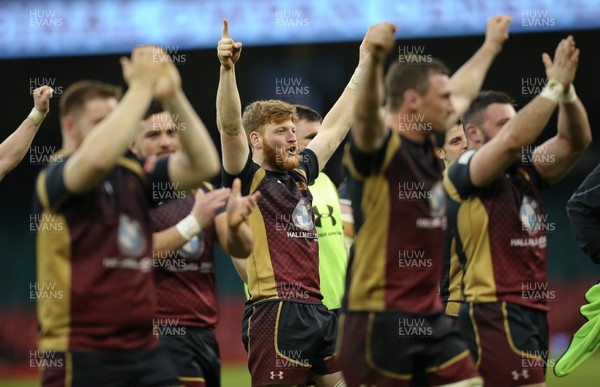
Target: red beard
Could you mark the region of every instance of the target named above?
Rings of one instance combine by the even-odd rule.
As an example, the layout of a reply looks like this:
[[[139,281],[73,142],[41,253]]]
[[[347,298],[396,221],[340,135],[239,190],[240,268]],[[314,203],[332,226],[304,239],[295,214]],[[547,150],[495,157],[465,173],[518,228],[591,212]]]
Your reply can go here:
[[[300,162],[300,158],[297,154],[292,156],[287,153],[283,147],[273,147],[265,141],[263,139],[263,156],[264,160],[268,162],[268,164],[274,166],[281,171],[289,171],[294,169],[298,166]],[[277,148],[281,151],[279,153]]]

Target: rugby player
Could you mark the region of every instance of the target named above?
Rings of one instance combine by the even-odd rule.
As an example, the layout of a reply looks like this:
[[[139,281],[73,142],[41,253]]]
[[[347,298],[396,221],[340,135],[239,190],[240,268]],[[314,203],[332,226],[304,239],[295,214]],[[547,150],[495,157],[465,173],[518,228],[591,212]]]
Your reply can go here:
[[[447,230],[445,234],[444,243],[444,256],[442,268],[442,277],[440,283],[440,296],[445,309],[445,314],[450,318],[452,322],[456,322],[460,305],[463,300],[462,287],[462,270],[456,254],[454,237],[451,231]],[[443,160],[446,168],[461,155],[468,150],[468,143],[461,120],[458,122],[445,133],[443,145],[438,156]]]
[[[248,354],[253,386],[277,385],[286,386],[304,384],[313,380],[321,386],[341,386],[346,385],[334,357],[337,316],[323,305],[320,289],[318,244],[312,205],[312,196],[308,188],[342,141],[353,122],[353,101],[362,63],[368,54],[361,45],[358,69],[338,100],[324,119],[319,132],[303,151],[299,152],[295,130],[298,119],[295,107],[285,102],[274,100],[253,102],[245,108],[243,115],[235,78],[235,65],[240,56],[242,45],[229,38],[227,24],[225,20],[222,38],[218,45],[218,56],[221,63],[219,88],[217,94],[217,118],[223,152],[224,184],[229,185],[236,176],[242,179],[242,194],[249,194],[260,188],[263,196],[258,202],[258,210],[249,215],[249,223],[255,238],[254,249],[247,262],[247,272],[250,297],[243,324],[243,339]]]
[[[456,251],[464,268],[464,303],[460,307],[458,325],[463,336],[467,340],[479,371],[487,386],[545,386],[545,371],[548,358],[547,289],[547,232],[550,225],[543,210],[539,190],[563,178],[591,143],[591,132],[585,109],[577,97],[572,82],[575,76],[579,55],[573,37],[569,36],[558,44],[553,60],[544,52],[543,59],[548,81],[542,92],[516,114],[510,96],[499,92],[481,92],[462,118],[471,149],[447,169],[444,176],[444,185],[449,197],[449,226],[455,237]],[[558,129],[556,135],[533,149],[529,148],[543,130],[558,105]]]
[[[376,32],[368,48],[371,55],[365,63],[364,76],[357,98],[356,121],[352,128],[352,143],[346,150],[345,163],[350,173],[349,184],[357,233],[349,266],[346,296],[341,327],[340,361],[349,386],[389,386],[432,385],[473,386],[482,384],[468,350],[456,331],[445,317],[438,293],[442,262],[442,246],[446,224],[445,199],[441,181],[443,165],[435,155],[430,133],[443,133],[454,124],[475,97],[492,62],[508,37],[509,16],[500,16],[489,19],[484,44],[450,79],[447,67],[435,58],[415,64],[403,55],[391,66],[383,83],[384,62],[387,55],[393,48],[395,27],[385,22],[372,27]],[[385,96],[385,112],[380,111]]]
[[[121,64],[129,89],[120,101],[118,88],[101,82],[81,81],[69,86],[60,100],[60,117],[64,148],[37,177],[36,200],[40,212],[37,239],[37,283],[52,284],[62,295],[61,299],[38,299],[39,351],[52,354],[63,366],[42,369],[42,386],[179,386],[176,372],[153,335],[152,320],[157,307],[152,274],[152,234],[148,209],[152,204],[152,187],[156,184],[176,183],[180,190],[192,189],[219,172],[218,154],[205,127],[197,116],[183,92],[178,71],[163,51],[151,45],[134,48],[130,59],[122,57]],[[164,106],[188,126],[182,133],[182,151],[163,159],[150,158],[139,160],[127,150],[153,97],[161,101]]]
[[[156,200],[162,201],[157,207],[152,208],[150,214],[154,240],[153,246],[154,276],[157,294],[157,308],[154,327],[155,335],[160,336],[161,344],[166,349],[168,357],[176,367],[180,381],[187,387],[220,387],[220,363],[219,348],[214,332],[218,319],[218,310],[214,269],[214,243],[218,242],[225,252],[233,251],[239,256],[248,256],[252,247],[252,233],[244,221],[260,196],[258,192],[247,198],[239,196],[240,184],[236,183],[230,198],[228,188],[215,190],[210,183],[205,182],[197,189],[196,200],[188,193],[169,195],[169,187],[157,187],[153,191]],[[153,157],[165,157],[181,150],[180,131],[187,130],[186,126],[177,127],[173,121],[173,115],[165,111],[159,103],[153,103],[134,142],[130,146],[130,150],[140,158]],[[225,205],[229,196],[228,211],[219,213],[215,218],[215,213]]]

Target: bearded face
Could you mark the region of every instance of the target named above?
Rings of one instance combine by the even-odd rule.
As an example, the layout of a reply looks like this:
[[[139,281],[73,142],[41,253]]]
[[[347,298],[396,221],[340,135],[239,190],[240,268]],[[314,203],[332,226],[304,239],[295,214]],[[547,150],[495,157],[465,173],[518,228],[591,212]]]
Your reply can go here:
[[[282,171],[289,171],[297,168],[300,162],[300,157],[299,157],[296,145],[280,145],[274,146],[270,144],[267,138],[263,138],[263,158],[268,164]]]

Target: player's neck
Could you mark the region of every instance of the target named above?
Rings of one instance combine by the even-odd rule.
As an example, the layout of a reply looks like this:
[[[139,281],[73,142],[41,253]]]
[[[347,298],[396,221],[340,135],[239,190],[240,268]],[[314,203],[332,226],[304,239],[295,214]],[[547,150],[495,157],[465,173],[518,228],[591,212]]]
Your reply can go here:
[[[415,112],[408,111],[404,109],[399,109],[401,110],[390,112],[389,110],[386,115],[386,124],[389,128],[403,137],[415,143],[421,144],[426,142],[428,136],[430,131],[426,130],[431,125],[423,121],[422,115]]]

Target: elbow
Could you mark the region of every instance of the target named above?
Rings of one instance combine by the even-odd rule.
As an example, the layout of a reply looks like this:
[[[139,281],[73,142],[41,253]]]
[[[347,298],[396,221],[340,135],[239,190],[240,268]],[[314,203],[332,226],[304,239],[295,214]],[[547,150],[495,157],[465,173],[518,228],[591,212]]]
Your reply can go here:
[[[194,174],[197,178],[195,184],[199,184],[203,181],[211,179],[220,173],[221,169],[220,162],[215,148],[211,150],[207,150],[205,151],[211,155],[209,157],[201,158],[197,158],[193,160],[190,160],[190,167],[194,170]]]
[[[228,241],[227,245],[229,254],[236,257],[240,259],[246,259],[252,252],[254,241],[251,233],[248,228],[243,234],[245,235],[238,235],[237,237],[233,237],[234,231],[230,230],[230,235],[233,235]]]
[[[504,144],[506,149],[512,153],[516,153],[521,152],[524,146],[531,145],[521,139],[517,134],[508,132],[503,134],[501,130],[498,136],[503,136],[502,141]]]
[[[221,166],[218,158],[216,154],[215,153],[215,157],[211,157],[210,163],[209,161],[206,166],[202,166],[202,168],[206,170],[206,173],[209,177],[209,179],[219,174],[221,170]]]
[[[223,135],[227,136],[236,137],[239,135],[241,129],[239,128],[242,128],[241,121],[229,122],[224,122],[222,118],[221,118],[219,127],[218,128],[219,132]]]
[[[581,137],[580,141],[577,148],[574,150],[583,153],[584,153],[592,143],[592,135],[591,130],[587,130]]]
[[[228,247],[228,253],[231,255],[236,257],[240,259],[246,259],[251,254],[252,250],[252,241],[245,241],[242,243],[230,243]]]

